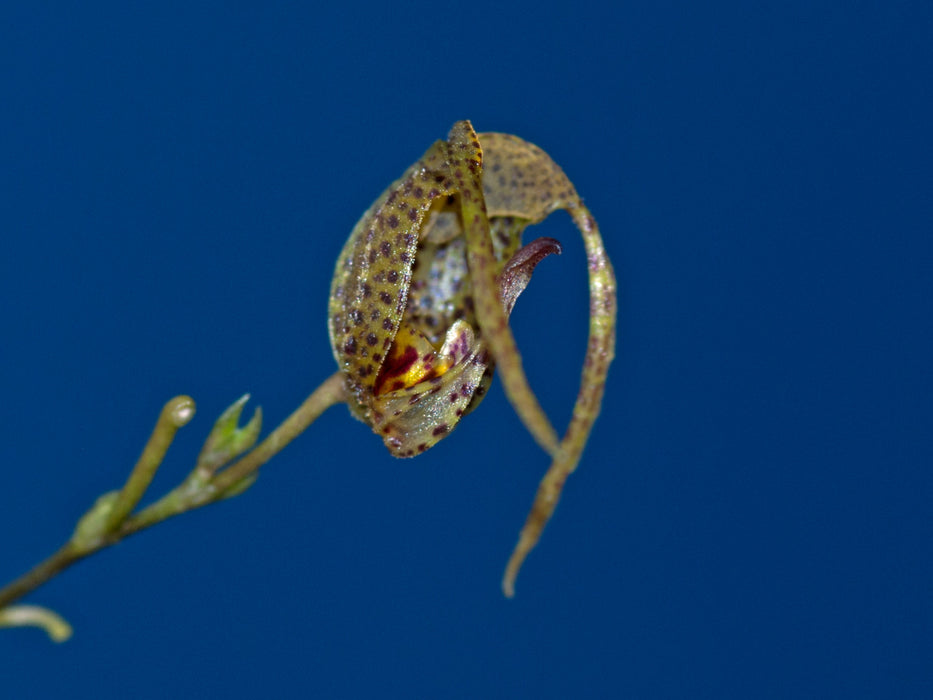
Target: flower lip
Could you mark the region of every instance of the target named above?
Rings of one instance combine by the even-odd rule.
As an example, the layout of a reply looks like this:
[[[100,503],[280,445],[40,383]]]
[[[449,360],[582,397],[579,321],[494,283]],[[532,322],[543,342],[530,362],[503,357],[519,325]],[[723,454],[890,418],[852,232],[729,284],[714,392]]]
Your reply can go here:
[[[444,357],[439,356],[436,350],[427,338],[418,331],[404,325],[395,337],[374,384],[374,395],[379,396],[388,392],[410,387],[442,375],[448,370],[450,365]]]

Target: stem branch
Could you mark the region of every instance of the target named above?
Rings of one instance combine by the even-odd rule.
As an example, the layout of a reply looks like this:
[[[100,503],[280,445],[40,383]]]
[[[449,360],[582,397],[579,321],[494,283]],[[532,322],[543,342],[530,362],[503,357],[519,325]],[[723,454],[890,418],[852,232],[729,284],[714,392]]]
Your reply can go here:
[[[48,558],[0,590],[0,610],[37,588],[76,562],[133,534],[171,517],[222,499],[300,434],[329,407],[346,399],[342,374],[336,372],[322,384],[287,418],[253,450],[206,482],[190,484],[188,480],[161,499],[134,515],[129,515],[143,495],[172,440],[177,429],[186,423],[193,411],[193,401],[187,397],[179,397],[166,404],[144,451],[116,500],[112,512],[107,515],[107,524],[116,529],[106,531],[90,545],[70,540]]]
[[[194,402],[189,396],[180,396],[172,399],[165,404],[155,427],[140,457],[115,502],[107,518],[105,530],[110,531],[122,523],[138,504],[152,480],[179,428],[184,426],[194,414]]]

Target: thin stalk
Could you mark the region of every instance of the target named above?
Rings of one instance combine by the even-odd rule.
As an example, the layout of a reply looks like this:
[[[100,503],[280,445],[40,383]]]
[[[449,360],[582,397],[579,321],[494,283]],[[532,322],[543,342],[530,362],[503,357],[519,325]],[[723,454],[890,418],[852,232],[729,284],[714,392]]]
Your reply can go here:
[[[0,590],[0,610],[40,586],[88,553],[81,553],[69,542],[62,547],[45,560]]]
[[[127,518],[113,530],[100,537],[88,546],[78,546],[72,539],[45,560],[0,590],[0,610],[37,588],[79,560],[120,541],[126,537],[181,513],[221,500],[236,486],[252,476],[256,470],[304,431],[329,407],[344,400],[343,376],[337,372],[320,386],[254,450],[217,475],[202,492],[188,492],[180,487],[138,513]],[[156,438],[152,438],[137,466],[121,493],[131,493],[130,500],[139,501],[134,495],[145,488],[151,478],[152,454],[148,449]],[[163,453],[172,439],[166,441],[158,429],[169,407],[175,405],[173,401],[168,403],[153,434],[160,433],[157,444],[152,448]]]
[[[218,493],[222,493],[250,475],[299,435],[328,408],[336,403],[345,401],[344,374],[338,371],[326,380],[289,416],[258,445],[245,456],[219,473],[211,482]]]
[[[194,416],[194,402],[189,396],[180,396],[172,399],[165,404],[155,427],[141,455],[108,515],[105,530],[112,530],[125,520],[143,497],[174,438],[179,428],[183,427]]]

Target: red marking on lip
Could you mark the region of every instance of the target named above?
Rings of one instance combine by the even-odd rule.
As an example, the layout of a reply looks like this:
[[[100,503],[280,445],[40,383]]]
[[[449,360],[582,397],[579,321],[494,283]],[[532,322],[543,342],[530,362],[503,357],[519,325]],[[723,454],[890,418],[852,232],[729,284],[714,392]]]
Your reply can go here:
[[[386,384],[392,379],[402,376],[411,369],[414,364],[419,358],[417,349],[408,345],[400,355],[394,346],[388,354],[374,385],[374,391],[376,395],[403,387],[405,383],[393,382],[391,388],[386,388]]]

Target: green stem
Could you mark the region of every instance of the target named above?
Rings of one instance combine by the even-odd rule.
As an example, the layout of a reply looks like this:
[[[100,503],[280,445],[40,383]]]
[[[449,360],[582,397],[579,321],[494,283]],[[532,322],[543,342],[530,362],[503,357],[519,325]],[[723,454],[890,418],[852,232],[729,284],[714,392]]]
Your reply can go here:
[[[43,584],[63,570],[87,554],[82,554],[69,542],[63,546],[48,558],[0,590],[0,610]]]
[[[0,627],[11,627],[34,626],[43,629],[49,636],[52,641],[63,642],[70,638],[72,631],[71,626],[55,612],[39,606],[27,605],[17,605],[0,609]]]
[[[222,499],[300,434],[330,406],[345,400],[342,374],[337,373],[329,378],[306,399],[304,403],[251,452],[198,488],[187,481],[158,501],[134,515],[120,519],[108,514],[107,523],[117,522],[116,529],[107,532],[88,545],[80,545],[72,539],[45,560],[0,590],[0,610],[37,588],[79,560],[118,542],[124,538],[176,515]],[[122,509],[131,501],[130,509],[137,504],[165,453],[176,429],[185,423],[178,420],[184,414],[185,398],[189,402],[188,409],[193,411],[193,402],[185,397],[179,397],[167,403],[144,452],[116,501]]]
[[[165,404],[155,427],[141,455],[107,517],[105,531],[113,530],[122,523],[138,504],[152,480],[179,428],[183,427],[194,415],[194,402],[189,396],[180,396],[172,399]]]
[[[326,380],[287,418],[258,445],[242,458],[216,475],[211,482],[217,493],[221,495],[236,484],[249,476],[299,435],[329,407],[346,400],[343,372],[337,372]]]

